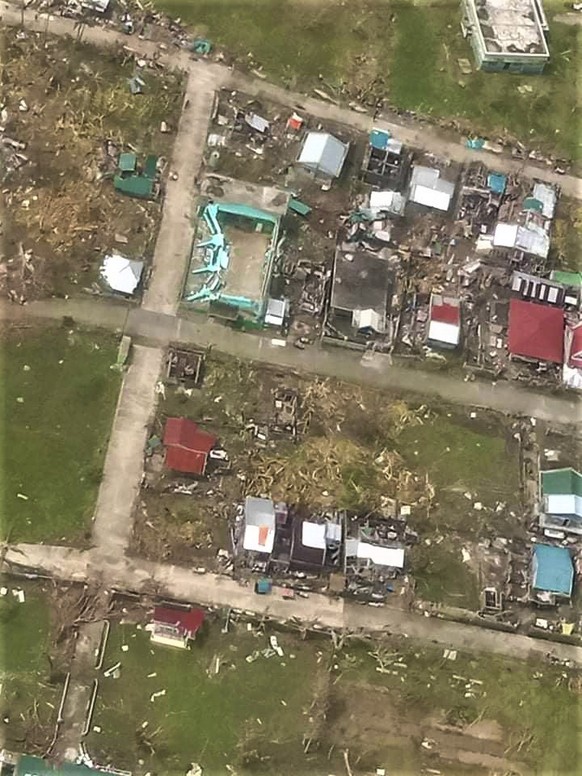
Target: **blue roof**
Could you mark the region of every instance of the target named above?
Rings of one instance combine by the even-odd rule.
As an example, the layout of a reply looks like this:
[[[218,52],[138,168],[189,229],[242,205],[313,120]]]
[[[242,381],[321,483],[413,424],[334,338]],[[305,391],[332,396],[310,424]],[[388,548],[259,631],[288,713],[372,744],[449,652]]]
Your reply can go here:
[[[571,555],[567,548],[541,544],[536,544],[533,549],[534,556],[533,573],[533,587],[537,590],[561,594],[567,596],[571,594],[573,586],[574,570]]]
[[[507,176],[503,174],[497,173],[491,173],[488,175],[487,182],[488,187],[493,193],[497,194],[502,195],[505,191],[507,183]]]
[[[391,136],[389,132],[384,130],[374,129],[369,133],[369,142],[372,147],[379,150],[386,150]]]

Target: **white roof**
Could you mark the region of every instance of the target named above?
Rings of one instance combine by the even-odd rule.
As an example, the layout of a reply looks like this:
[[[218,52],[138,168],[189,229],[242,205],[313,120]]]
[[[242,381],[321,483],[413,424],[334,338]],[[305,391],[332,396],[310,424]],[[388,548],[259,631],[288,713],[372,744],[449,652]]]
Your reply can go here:
[[[298,162],[315,171],[320,172],[330,177],[339,177],[348,151],[349,146],[343,143],[332,135],[324,132],[309,132],[306,137],[299,157]]]
[[[449,193],[418,184],[411,187],[410,200],[415,203],[443,211],[447,211],[450,206],[451,196]]]
[[[547,258],[549,251],[550,242],[548,233],[542,228],[533,223],[529,223],[526,227],[518,227],[516,246],[515,247],[525,252],[536,256],[540,258]]]
[[[432,341],[441,342],[452,345],[458,345],[460,338],[460,327],[454,324],[431,320],[429,325],[428,334],[428,339]]]
[[[396,548],[384,547],[359,541],[357,545],[356,556],[359,559],[367,559],[376,565],[397,568],[403,568],[404,564],[404,548]]]
[[[106,256],[103,261],[100,271],[101,277],[111,289],[120,293],[129,294],[133,294],[138,286],[143,270],[143,262],[131,260],[119,254],[115,253]]]
[[[326,541],[341,541],[341,525],[328,521],[321,523],[316,523],[305,521],[302,524],[302,536],[301,540],[303,546],[323,550],[326,548]]]
[[[511,224],[500,222],[496,225],[493,237],[493,245],[496,247],[503,247],[512,248],[516,245],[519,226],[516,224]]]
[[[582,497],[572,494],[557,495],[549,495],[545,497],[545,510],[547,514],[556,515],[577,515],[582,516]]]
[[[274,545],[275,530],[267,527],[251,525],[246,525],[243,538],[243,546],[245,550],[249,551],[265,553],[271,553]]]
[[[244,512],[245,526],[243,541],[244,550],[266,553],[271,553],[274,545],[275,529],[275,512],[273,500],[248,496],[245,500]]]
[[[326,526],[324,522],[320,524],[304,521],[302,524],[302,542],[303,546],[322,550],[326,548],[326,544],[325,540],[326,534]]]
[[[396,192],[392,191],[372,191],[370,195],[370,209],[380,211],[384,210],[388,211],[392,207]]]
[[[352,326],[359,330],[370,328],[371,329],[378,333],[382,333],[384,330],[384,322],[376,311],[370,308],[354,310],[352,314]]]
[[[557,201],[557,195],[554,188],[544,183],[535,183],[533,190],[533,197],[542,203],[542,213],[545,218],[549,219],[553,218]]]
[[[265,318],[265,323],[268,325],[278,326],[283,324],[287,308],[287,300],[283,299],[279,299],[269,298]]]

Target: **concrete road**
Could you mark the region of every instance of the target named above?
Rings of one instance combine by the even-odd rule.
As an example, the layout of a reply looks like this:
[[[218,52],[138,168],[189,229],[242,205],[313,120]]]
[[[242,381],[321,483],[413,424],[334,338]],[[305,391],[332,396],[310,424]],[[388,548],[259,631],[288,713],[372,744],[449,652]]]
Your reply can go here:
[[[93,521],[92,539],[103,555],[112,558],[124,553],[130,541],[135,501],[139,493],[143,471],[144,452],[150,425],[155,411],[155,385],[160,375],[164,354],[162,349],[134,346],[132,362],[124,377],[109,443]]]
[[[570,175],[558,176],[548,165],[513,160],[509,154],[495,154],[484,151],[478,152],[467,150],[461,137],[458,142],[449,140],[436,128],[429,124],[399,120],[396,116],[374,119],[368,115],[310,98],[255,78],[231,71],[228,67],[213,63],[193,60],[186,52],[169,49],[162,50],[155,43],[140,40],[136,37],[129,37],[105,27],[94,26],[83,28],[82,40],[99,45],[122,45],[144,56],[152,56],[155,52],[163,64],[188,71],[196,80],[213,79],[229,88],[243,89],[251,94],[268,96],[289,107],[299,104],[308,112],[319,118],[340,122],[367,132],[374,126],[387,128],[406,144],[460,162],[481,161],[501,172],[518,172],[523,175],[538,178],[561,186],[563,194],[582,200],[582,180]],[[74,20],[50,15],[48,31],[56,35],[75,35]],[[22,15],[20,7],[3,1],[0,5],[0,17],[5,25],[20,26]],[[32,30],[45,31],[46,15],[29,10],[24,12],[24,26]]]
[[[575,394],[569,398],[552,396],[526,389],[515,383],[500,381],[495,384],[482,381],[464,382],[459,376],[435,373],[394,363],[387,355],[376,354],[370,358],[360,353],[341,348],[322,348],[315,345],[301,351],[291,345],[281,346],[278,339],[236,332],[202,316],[190,319],[166,315],[103,300],[85,299],[35,301],[23,307],[0,302],[0,318],[18,320],[33,317],[58,319],[67,314],[80,323],[122,330],[139,340],[162,346],[174,341],[206,347],[243,359],[252,360],[277,367],[342,379],[383,389],[470,406],[489,408],[505,413],[528,416],[578,429],[582,426],[582,404]]]
[[[313,593],[308,599],[283,600],[274,596],[258,596],[248,587],[242,586],[232,579],[212,574],[199,575],[186,568],[125,557],[105,558],[99,549],[83,552],[69,548],[34,545],[18,545],[7,549],[3,568],[13,571],[23,567],[40,571],[58,580],[97,581],[104,583],[107,588],[160,596],[200,605],[242,609],[257,617],[268,616],[278,620],[294,618],[308,626],[318,625],[323,628],[371,633],[385,632],[474,653],[493,653],[513,658],[526,659],[532,655],[542,657],[550,652],[559,658],[582,665],[582,648],[533,639],[524,635],[500,632],[468,624],[452,622],[390,607],[374,608],[355,604]]]
[[[173,315],[177,310],[194,238],[195,196],[195,179],[201,167],[212,110],[215,91],[221,87],[222,70],[199,70],[188,75],[184,104],[175,141],[169,174],[167,179],[162,218],[154,252],[152,275],[142,303],[144,309]]]

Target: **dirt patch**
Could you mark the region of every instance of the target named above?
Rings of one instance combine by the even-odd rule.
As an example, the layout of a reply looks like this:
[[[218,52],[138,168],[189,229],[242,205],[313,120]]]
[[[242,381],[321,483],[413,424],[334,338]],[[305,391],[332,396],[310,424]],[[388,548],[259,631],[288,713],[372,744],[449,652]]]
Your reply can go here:
[[[387,749],[394,746],[407,749],[418,756],[423,763],[434,762],[440,759],[487,768],[499,768],[519,774],[526,773],[521,767],[505,758],[506,745],[504,732],[497,721],[484,719],[469,725],[457,726],[443,723],[436,715],[426,716],[416,713],[414,708],[401,699],[396,702],[394,691],[367,684],[351,684],[343,688],[339,684],[332,688],[326,733],[330,742],[339,746],[346,740],[352,741],[351,750],[366,761],[373,760],[382,761]]]

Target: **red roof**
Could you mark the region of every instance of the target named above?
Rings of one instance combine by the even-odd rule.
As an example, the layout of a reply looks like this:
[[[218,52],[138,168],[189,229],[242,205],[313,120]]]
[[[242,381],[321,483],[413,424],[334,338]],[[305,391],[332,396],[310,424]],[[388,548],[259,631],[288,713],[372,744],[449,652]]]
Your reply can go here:
[[[567,349],[568,361],[568,367],[582,369],[582,322],[568,328],[567,333],[567,339],[568,345]]]
[[[189,638],[193,638],[204,622],[205,614],[203,610],[198,609],[182,610],[165,607],[155,607],[153,618],[154,623],[173,626]]]
[[[560,308],[552,307],[518,299],[511,299],[509,309],[509,333],[508,348],[510,353],[529,358],[557,363],[563,363],[564,327],[564,313]]]
[[[217,438],[213,435],[200,429],[196,423],[186,418],[169,418],[166,423],[163,442],[166,447],[166,467],[179,472],[201,475],[205,473],[208,454],[216,444]]]
[[[456,325],[459,325],[460,321],[460,309],[458,305],[454,305],[444,302],[440,304],[433,302],[431,306],[430,317],[432,321]]]

